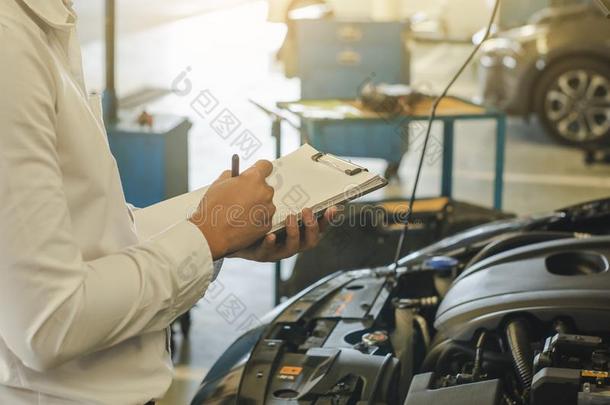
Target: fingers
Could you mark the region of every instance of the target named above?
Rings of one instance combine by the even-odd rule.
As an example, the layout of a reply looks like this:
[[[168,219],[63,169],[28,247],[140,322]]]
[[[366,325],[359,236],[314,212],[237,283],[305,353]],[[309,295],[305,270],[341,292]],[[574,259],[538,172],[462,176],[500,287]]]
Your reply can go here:
[[[286,220],[286,238],[283,251],[291,255],[297,253],[300,249],[300,231],[297,216],[291,213]]]
[[[270,204],[266,204],[264,207],[263,221],[260,225],[261,227],[261,231],[265,233],[265,234],[271,230],[273,226],[273,217],[275,213],[276,209],[276,208],[272,203]]]
[[[260,261],[271,261],[275,259],[276,242],[277,238],[275,234],[270,234],[265,237],[258,249],[257,255],[260,259]]]
[[[278,244],[277,236],[273,234],[266,235],[262,241],[254,246],[237,253],[235,257],[240,257],[261,262],[270,262],[280,260],[294,255],[304,250],[314,248],[320,240],[320,226],[316,217],[311,209],[305,209],[301,214],[305,230],[301,231],[296,215],[292,214],[285,220],[286,226],[285,225],[286,238],[282,243]],[[334,209],[327,216],[332,216]]]
[[[325,211],[324,216],[319,222],[320,232],[324,232],[332,222],[335,216],[338,212],[338,207],[334,206],[329,208]]]
[[[277,248],[276,243],[277,238],[275,234],[268,234],[261,241],[257,242],[250,246],[235,252],[226,257],[239,258],[261,262],[266,262],[275,261],[276,252]]]
[[[275,192],[274,188],[270,186],[266,186],[265,188],[264,186],[264,198],[269,201],[272,201]]]
[[[305,226],[304,235],[304,240],[301,249],[310,249],[314,247],[318,244],[320,236],[320,230],[318,222],[313,213],[311,209],[308,208],[303,210],[302,214],[303,222]]]
[[[318,223],[311,209],[305,209],[302,213],[302,220],[305,226],[302,238],[297,216],[293,214],[287,217],[285,230],[286,234],[286,238],[281,247],[277,245],[275,237],[268,241],[267,237],[263,243],[267,248],[260,253],[273,260],[277,260],[292,256],[305,249],[309,249],[315,247],[319,240],[320,233]]]
[[[268,250],[274,247],[276,243],[277,237],[275,234],[268,234],[264,239],[263,244],[262,242],[262,247]]]
[[[273,169],[271,162],[264,160],[260,160],[254,164],[254,165],[244,172],[244,176],[258,179],[257,180],[256,183],[261,182],[262,186],[259,190],[261,194],[257,194],[266,202],[271,202],[274,196],[275,190],[265,182],[266,177],[270,175]]]
[[[263,213],[261,217],[262,221],[258,225],[262,225],[265,232],[267,232],[272,228],[274,215],[277,209],[272,200],[273,192],[266,197],[263,197],[261,203],[253,209],[259,210]]]
[[[269,176],[272,172],[273,170],[273,166],[271,162],[267,160],[260,160],[255,163],[254,167],[256,167],[260,172],[263,176],[265,178]]]
[[[272,163],[267,160],[259,160],[252,166],[243,173],[249,175],[256,174],[261,175],[263,179],[269,176],[273,172],[273,167]]]
[[[325,211],[324,218],[327,222],[331,222],[339,210],[337,206],[333,206],[329,208]]]
[[[273,217],[277,209],[275,205],[273,203],[269,203],[271,204],[268,204],[268,209],[270,217],[271,218]]]

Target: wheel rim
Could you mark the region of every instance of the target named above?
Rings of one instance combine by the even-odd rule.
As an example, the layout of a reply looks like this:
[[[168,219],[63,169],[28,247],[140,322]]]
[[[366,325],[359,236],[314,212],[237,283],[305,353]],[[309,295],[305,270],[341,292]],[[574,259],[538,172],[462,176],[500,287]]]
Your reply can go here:
[[[609,79],[594,71],[580,70],[570,70],[559,76],[547,92],[545,100],[545,112],[546,116],[558,135],[571,142],[587,142],[597,140],[607,135],[610,130],[610,83]]]

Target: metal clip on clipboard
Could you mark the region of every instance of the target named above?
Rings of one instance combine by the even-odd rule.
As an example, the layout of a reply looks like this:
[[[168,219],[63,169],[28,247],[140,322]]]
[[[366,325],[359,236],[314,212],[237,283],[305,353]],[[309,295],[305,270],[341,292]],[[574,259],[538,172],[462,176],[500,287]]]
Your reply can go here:
[[[369,170],[365,168],[354,164],[348,161],[339,158],[333,155],[320,152],[315,154],[311,157],[313,161],[321,163],[341,171],[350,176],[353,176],[360,173]]]

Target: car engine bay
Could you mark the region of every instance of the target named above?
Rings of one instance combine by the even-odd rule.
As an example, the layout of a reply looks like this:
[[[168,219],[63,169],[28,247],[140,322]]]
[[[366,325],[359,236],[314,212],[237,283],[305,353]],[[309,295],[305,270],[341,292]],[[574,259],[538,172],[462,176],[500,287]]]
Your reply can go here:
[[[454,235],[404,257],[397,265],[336,273],[327,277],[279,307],[265,319],[266,324],[242,336],[221,358],[209,373],[193,403],[242,404],[406,404],[478,404],[483,405],[516,404],[610,404],[610,235],[610,200],[599,200],[538,216],[495,221]]]

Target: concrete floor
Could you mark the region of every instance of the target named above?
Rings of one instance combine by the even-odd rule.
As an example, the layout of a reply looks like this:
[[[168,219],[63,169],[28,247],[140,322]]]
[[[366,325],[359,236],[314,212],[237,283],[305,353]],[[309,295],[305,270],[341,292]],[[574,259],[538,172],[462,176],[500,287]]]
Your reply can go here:
[[[190,140],[190,187],[196,188],[209,183],[227,166],[236,148],[218,136],[210,129],[208,117],[199,116],[190,106],[190,101],[201,91],[208,91],[226,108],[230,109],[249,130],[263,142],[263,147],[244,164],[250,164],[260,158],[273,159],[274,144],[269,136],[269,120],[247,101],[249,97],[269,102],[299,98],[298,81],[285,79],[274,61],[274,53],[281,44],[285,27],[265,22],[267,4],[262,1],[237,1],[241,5],[184,18],[185,13],[170,14],[167,10],[187,10],[186,14],[209,10],[210,1],[178,0],[170,3],[158,1],[136,1],[130,5],[119,3],[123,9],[118,56],[118,76],[119,92],[122,96],[149,86],[169,89],[183,71],[193,87],[189,96],[170,95],[146,106],[150,112],[171,112],[188,116],[194,123]],[[254,322],[272,307],[272,265],[251,263],[238,260],[227,260],[215,286],[193,311],[193,326],[190,342],[178,342],[176,380],[162,405],[186,405],[204,375],[215,360],[249,323]],[[507,210],[523,214],[543,211],[582,201],[610,195],[610,167],[585,167],[580,152],[553,144],[542,132],[535,122],[528,125],[517,119],[509,121],[504,205]],[[490,206],[493,162],[493,122],[471,123],[457,125],[454,197]],[[446,83],[449,74],[465,56],[469,48],[457,45],[415,47],[414,82],[437,89]],[[100,3],[76,0],[81,16],[84,65],[90,88],[100,90],[103,82],[102,47],[99,28],[94,28],[100,21]],[[407,153],[400,171],[403,182],[387,188],[374,197],[406,195],[411,185],[416,164],[416,153]],[[440,166],[436,164],[425,166],[419,196],[438,194]],[[473,97],[476,93],[474,70],[469,70],[457,84],[454,93]],[[226,301],[238,299],[244,311],[238,319],[223,319],[219,310]],[[297,135],[287,128],[284,141],[285,153],[299,146]],[[374,160],[363,160],[372,171],[382,172],[385,164]],[[441,136],[436,128],[433,135]]]

